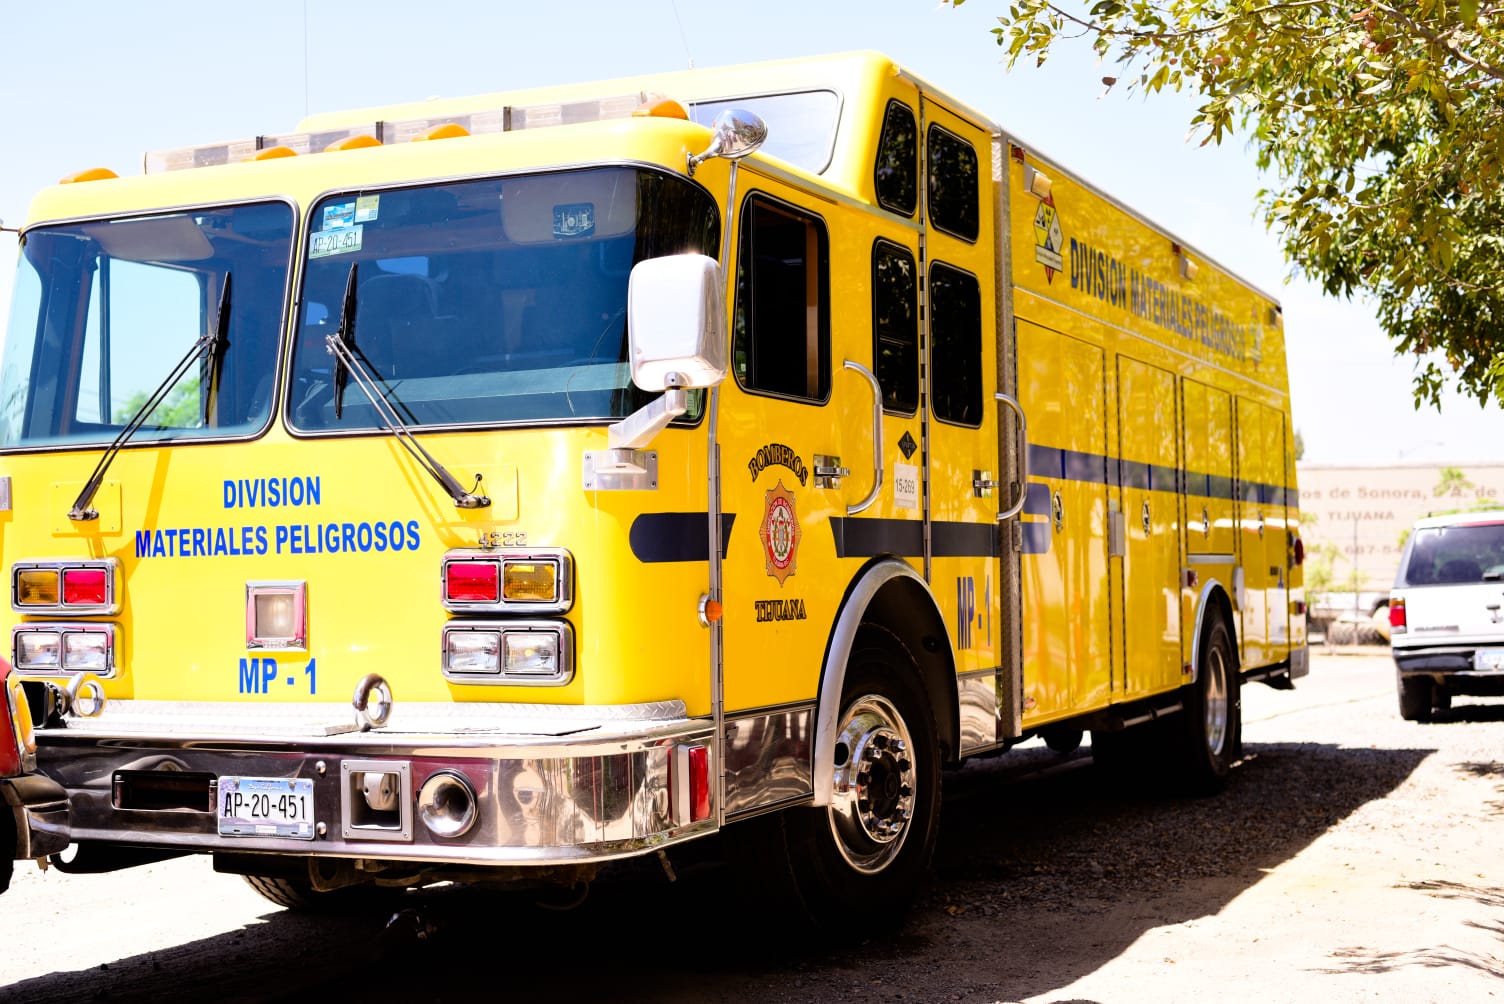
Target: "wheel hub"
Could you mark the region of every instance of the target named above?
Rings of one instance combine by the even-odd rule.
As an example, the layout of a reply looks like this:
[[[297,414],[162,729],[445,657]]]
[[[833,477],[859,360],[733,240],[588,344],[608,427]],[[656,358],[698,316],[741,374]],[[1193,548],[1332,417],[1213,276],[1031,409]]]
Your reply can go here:
[[[850,705],[837,738],[834,782],[830,807],[831,825],[841,852],[852,866],[863,872],[879,872],[895,858],[906,836],[915,798],[916,774],[908,729],[892,704],[883,697],[871,694]]]

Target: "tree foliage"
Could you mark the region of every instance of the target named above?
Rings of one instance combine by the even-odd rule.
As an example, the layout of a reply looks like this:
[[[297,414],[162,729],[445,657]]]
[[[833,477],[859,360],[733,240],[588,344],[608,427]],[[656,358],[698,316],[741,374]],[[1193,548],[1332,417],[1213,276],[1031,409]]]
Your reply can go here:
[[[1443,0],[1373,3],[1320,0],[1102,0],[1089,5],[1013,0],[993,31],[1011,66],[1028,57],[1041,64],[1058,40],[1085,37],[1114,72],[1103,83],[1139,92],[1188,91],[1198,95],[1190,133],[1205,145],[1244,132],[1275,184],[1258,193],[1265,220],[1280,236],[1288,261],[1335,296],[1371,293],[1380,323],[1399,354],[1416,356],[1415,401],[1436,403],[1449,381],[1483,402],[1504,396],[1504,238],[1504,25],[1504,2]]]

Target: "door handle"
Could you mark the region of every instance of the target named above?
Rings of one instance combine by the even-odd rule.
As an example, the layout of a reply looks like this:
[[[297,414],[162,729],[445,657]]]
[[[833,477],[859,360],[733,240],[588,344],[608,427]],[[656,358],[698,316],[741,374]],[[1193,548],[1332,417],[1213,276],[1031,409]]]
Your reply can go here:
[[[874,396],[873,415],[873,485],[867,496],[859,502],[846,508],[849,515],[856,515],[871,506],[877,497],[883,481],[882,444],[882,389],[877,379],[870,369],[848,359],[844,361],[844,368],[854,370],[864,377],[871,387]]]
[[[1017,496],[1011,506],[997,515],[997,521],[1002,522],[1017,516],[1024,506],[1027,495],[1028,478],[1027,429],[1026,416],[1019,402],[1009,395],[1000,392],[995,394],[995,398],[1013,410],[1018,418],[1019,427],[1017,436],[1019,449],[1017,453],[1019,475]]]

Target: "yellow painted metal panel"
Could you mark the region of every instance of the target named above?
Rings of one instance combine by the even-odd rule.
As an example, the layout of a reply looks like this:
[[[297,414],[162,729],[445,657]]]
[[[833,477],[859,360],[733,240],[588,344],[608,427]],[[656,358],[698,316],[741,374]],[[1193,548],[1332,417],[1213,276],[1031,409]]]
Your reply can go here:
[[[1178,686],[1181,674],[1181,620],[1178,583],[1181,563],[1179,469],[1174,377],[1168,372],[1122,355],[1118,357],[1118,390],[1125,548],[1123,560],[1123,640],[1126,668],[1126,697],[1137,697]]]

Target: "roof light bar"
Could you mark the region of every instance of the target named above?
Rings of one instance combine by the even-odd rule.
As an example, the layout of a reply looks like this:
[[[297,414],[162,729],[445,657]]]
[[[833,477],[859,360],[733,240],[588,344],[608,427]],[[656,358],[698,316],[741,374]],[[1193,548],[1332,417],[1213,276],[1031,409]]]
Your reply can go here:
[[[279,150],[300,154],[343,151],[377,145],[393,145],[420,139],[447,138],[464,135],[480,135],[543,127],[639,117],[686,118],[682,105],[657,95],[636,92],[578,101],[502,107],[455,115],[388,121],[382,120],[342,129],[263,136],[146,153],[143,167],[148,174],[288,156],[268,151]]]

